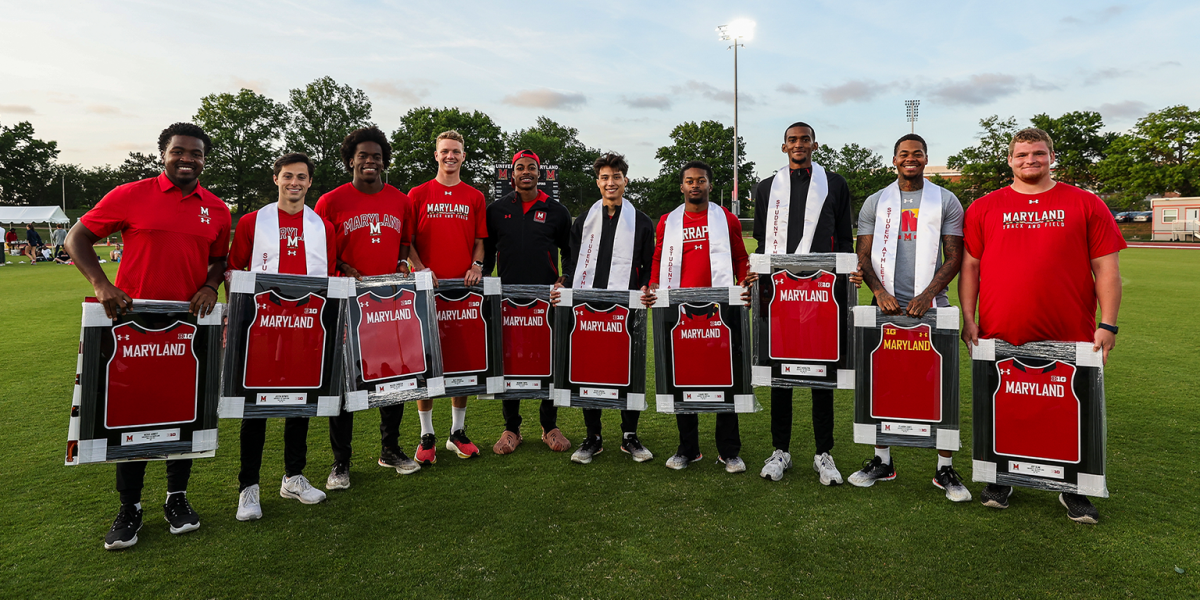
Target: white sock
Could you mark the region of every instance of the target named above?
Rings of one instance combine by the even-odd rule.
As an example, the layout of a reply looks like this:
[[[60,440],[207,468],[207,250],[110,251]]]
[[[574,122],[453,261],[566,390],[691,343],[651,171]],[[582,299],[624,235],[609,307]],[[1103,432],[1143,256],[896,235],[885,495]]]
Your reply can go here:
[[[466,407],[452,407],[452,421],[451,432],[454,433],[454,432],[464,430],[465,426],[465,419]]]
[[[624,432],[623,437],[623,439],[628,439],[636,435],[636,432]]]
[[[137,510],[141,510],[142,508],[142,506],[140,502],[139,502],[134,505]]]
[[[432,410],[423,411],[418,410],[422,436],[435,433],[432,418]]]
[[[940,469],[946,466],[952,466],[952,457],[945,457],[938,454],[938,460],[937,467],[940,471]]]
[[[186,495],[186,491],[181,491],[177,492],[168,492],[167,497],[168,502],[170,498],[170,497],[175,494],[182,494]]]
[[[881,459],[885,464],[891,464],[890,447],[882,448],[875,447],[875,455]]]

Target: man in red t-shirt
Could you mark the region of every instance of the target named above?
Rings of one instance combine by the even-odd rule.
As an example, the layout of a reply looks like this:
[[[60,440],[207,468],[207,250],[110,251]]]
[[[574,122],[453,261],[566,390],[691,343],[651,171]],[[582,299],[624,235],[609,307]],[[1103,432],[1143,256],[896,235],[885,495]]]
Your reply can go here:
[[[686,199],[682,206],[660,218],[656,235],[657,243],[652,264],[649,292],[661,288],[717,287],[738,285],[747,278],[749,260],[742,237],[740,221],[731,213],[722,207],[710,204],[712,169],[701,161],[691,161],[682,168],[680,173],[681,191]],[[741,445],[737,413],[717,413],[716,418],[716,442],[719,454],[718,459],[730,473],[744,472],[746,467],[739,455]],[[699,447],[698,414],[676,414],[680,443],[676,454],[666,461],[668,468],[679,470],[702,458]],[[649,307],[656,299],[652,293],[643,295],[643,302]],[[709,222],[713,217],[725,219],[723,225]],[[723,229],[728,234],[719,235]]]
[[[273,179],[278,189],[278,202],[240,217],[235,233],[228,266],[230,270],[249,270],[257,272],[325,276],[332,275],[336,267],[336,249],[333,225],[305,205],[305,196],[311,185],[315,166],[305,154],[291,152],[275,161]],[[267,419],[242,419],[240,433],[241,468],[239,474],[239,501],[236,519],[245,521],[262,518],[259,481]],[[280,490],[281,497],[296,499],[306,504],[315,504],[325,500],[325,493],[313,487],[302,473],[306,463],[309,420],[306,416],[284,419],[284,453],[285,473]]]
[[[459,132],[451,130],[439,134],[435,142],[435,159],[439,165],[435,179],[412,189],[409,194],[414,203],[416,230],[413,249],[410,256],[415,269],[429,268],[438,279],[463,279],[466,286],[481,282],[484,252],[484,240],[487,236],[485,198],[481,192],[460,180],[461,166],[466,157],[464,139]],[[479,449],[465,435],[466,396],[451,397],[452,411],[451,433],[445,446],[463,459],[479,456]],[[421,440],[415,456],[418,463],[428,465],[436,462],[435,433],[432,421],[433,400],[417,400],[421,429]]]
[[[993,192],[972,203],[966,213],[964,228],[965,253],[958,288],[964,319],[962,338],[971,351],[980,338],[998,338],[1016,346],[1034,341],[1093,342],[1093,349],[1103,352],[1104,362],[1115,343],[1116,323],[1121,297],[1118,251],[1127,247],[1108,208],[1094,194],[1052,179],[1050,166],[1055,160],[1052,138],[1040,129],[1032,128],[1019,131],[1010,142],[1008,161],[1015,177],[1011,186]],[[1064,493],[1059,498],[1073,521],[1096,524],[1099,514],[1086,496]],[[1012,487],[989,484],[982,493],[984,506],[1006,509]],[[1098,303],[1101,315],[1099,326],[1094,322]],[[975,318],[978,300],[978,324]]]
[[[210,314],[218,299],[217,289],[225,270],[231,219],[227,205],[197,182],[213,143],[201,128],[191,123],[175,123],[161,132],[158,143],[165,170],[160,176],[122,185],[110,192],[76,223],[64,244],[80,272],[93,285],[95,296],[113,320],[131,308],[133,298],[190,302],[190,311],[198,317]],[[137,533],[142,525],[141,495],[147,461],[120,463],[115,467],[121,508],[105,540],[106,550],[124,549],[137,543]],[[167,460],[166,464],[168,497],[163,509],[172,533],[179,534],[199,529],[199,517],[187,501],[186,492],[192,460]],[[93,247],[97,241],[120,230],[126,250],[114,287],[101,267]]]
[[[356,278],[409,272],[407,264],[414,225],[412,202],[406,194],[383,182],[382,171],[390,165],[391,148],[383,131],[373,126],[352,131],[344,140],[341,149],[343,163],[354,179],[323,195],[316,204],[315,211],[334,226],[337,251],[337,270],[343,275]],[[398,443],[398,430],[403,414],[403,404],[380,408],[381,453],[378,461],[381,466],[395,468],[400,474],[412,474],[421,467],[403,452]],[[327,490],[349,488],[349,466],[353,428],[353,413],[344,412],[330,419],[330,438],[335,460],[327,481]]]

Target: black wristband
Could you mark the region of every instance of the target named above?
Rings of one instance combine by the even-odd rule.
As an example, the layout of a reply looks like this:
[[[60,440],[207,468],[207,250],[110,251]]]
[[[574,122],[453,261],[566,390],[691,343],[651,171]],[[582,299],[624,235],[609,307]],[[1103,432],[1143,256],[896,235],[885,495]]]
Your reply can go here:
[[[202,287],[206,287],[212,290],[215,294],[219,295],[219,290],[215,287],[210,284],[205,283]]]
[[[1110,325],[1102,322],[1097,325],[1097,327],[1104,330],[1109,331],[1115,335],[1118,333],[1118,327],[1114,325]]]

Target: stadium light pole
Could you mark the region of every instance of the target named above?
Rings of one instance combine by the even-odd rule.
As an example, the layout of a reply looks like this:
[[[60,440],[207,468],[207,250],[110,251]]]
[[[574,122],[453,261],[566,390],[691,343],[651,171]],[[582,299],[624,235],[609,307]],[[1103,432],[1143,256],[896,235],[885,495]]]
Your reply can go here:
[[[915,123],[918,119],[918,113],[920,100],[906,100],[905,102],[907,119],[911,126],[911,132],[915,134]]]
[[[734,118],[733,159],[733,167],[734,175],[733,179],[732,206],[735,217],[740,213],[740,204],[738,178],[738,166],[739,162],[738,149],[738,100],[737,49],[739,45],[745,46],[739,42],[752,40],[756,24],[752,19],[739,18],[716,28],[719,35],[719,40],[733,42],[730,46],[734,52]]]

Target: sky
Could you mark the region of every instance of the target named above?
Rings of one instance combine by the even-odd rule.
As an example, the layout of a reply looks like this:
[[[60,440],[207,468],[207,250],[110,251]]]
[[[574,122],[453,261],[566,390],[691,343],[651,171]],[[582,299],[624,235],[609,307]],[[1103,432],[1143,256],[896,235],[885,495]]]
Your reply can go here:
[[[58,141],[61,161],[89,166],[120,163],[129,151],[154,152],[158,132],[172,122],[192,119],[203,96],[248,88],[284,103],[289,92],[325,75],[367,92],[373,104],[372,120],[390,134],[403,114],[419,105],[485,111],[505,132],[531,126],[540,114],[577,129],[586,146],[627,154],[632,178],[657,175],[656,148],[670,143],[669,131],[680,122],[709,120],[733,125],[734,59],[727,42],[719,42],[716,27],[742,17],[758,23],[754,35],[738,52],[738,130],[761,177],[785,165],[780,146],[784,129],[795,120],[811,123],[823,145],[857,143],[889,156],[895,139],[909,131],[904,100],[921,100],[916,131],[928,139],[931,165],[944,165],[948,156],[976,142],[981,117],[1014,115],[1023,126],[1034,114],[1092,110],[1102,113],[1107,130],[1125,131],[1147,112],[1179,104],[1200,108],[1200,58],[1191,46],[1200,27],[1200,2],[862,2],[842,1],[738,2],[390,2],[211,1],[202,3],[63,1],[52,3],[0,0],[0,124],[32,121],[38,137]]]

